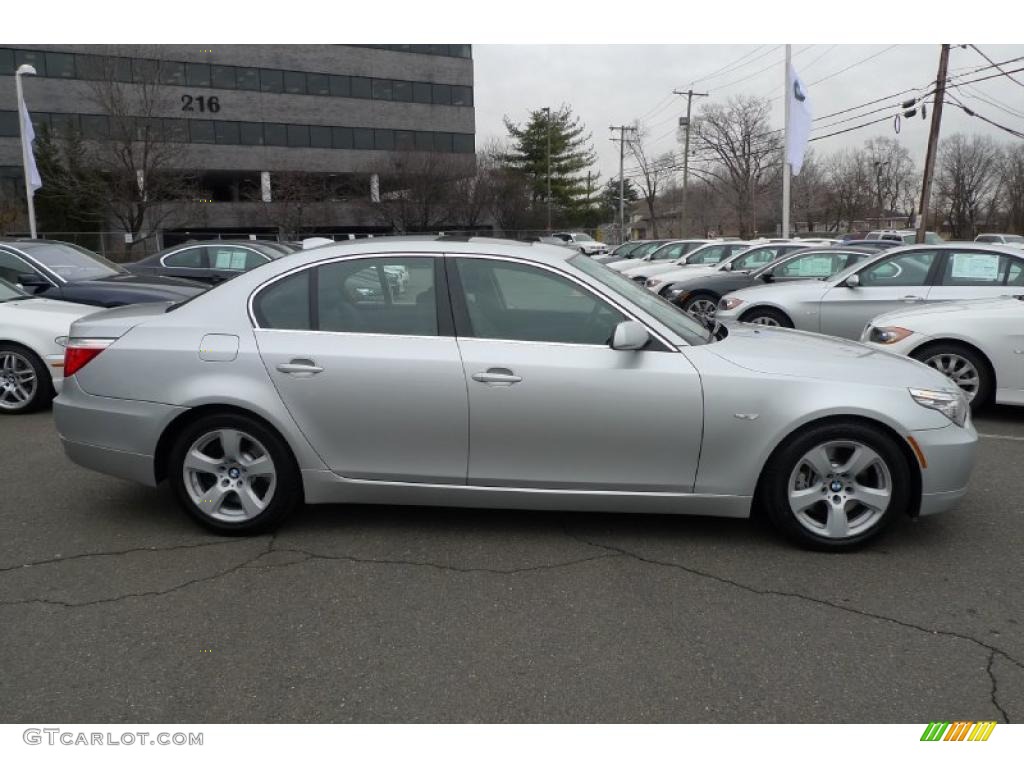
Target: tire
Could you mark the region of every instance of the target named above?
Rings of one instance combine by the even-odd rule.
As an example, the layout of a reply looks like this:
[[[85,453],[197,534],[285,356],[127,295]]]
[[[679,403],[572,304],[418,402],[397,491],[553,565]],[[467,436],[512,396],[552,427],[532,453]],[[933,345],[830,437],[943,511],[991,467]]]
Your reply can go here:
[[[995,378],[991,365],[985,356],[971,347],[953,342],[938,342],[913,351],[910,356],[934,368],[948,377],[967,395],[972,411],[976,412],[987,406],[993,400],[995,389]]]
[[[184,428],[175,440],[168,458],[167,476],[181,505],[190,516],[202,525],[218,533],[228,535],[252,535],[271,530],[304,501],[299,472],[291,450],[279,435],[259,420],[243,414],[224,413],[202,416]]]
[[[40,357],[27,347],[11,343],[1,343],[0,348],[0,415],[19,415],[37,411],[49,405],[55,395],[51,376],[46,366]]]
[[[914,486],[912,472],[907,458],[893,439],[879,428],[855,421],[843,421],[812,426],[790,438],[773,454],[763,473],[758,495],[772,524],[789,539],[806,548],[828,551],[842,551],[858,547],[879,535],[895,517],[910,511]]]
[[[740,318],[742,322],[765,325],[774,327],[793,328],[794,326],[790,318],[782,311],[766,307],[751,309]]]
[[[718,299],[715,295],[708,293],[696,293],[690,296],[682,303],[681,308],[689,314],[700,319],[713,319],[717,309]]]

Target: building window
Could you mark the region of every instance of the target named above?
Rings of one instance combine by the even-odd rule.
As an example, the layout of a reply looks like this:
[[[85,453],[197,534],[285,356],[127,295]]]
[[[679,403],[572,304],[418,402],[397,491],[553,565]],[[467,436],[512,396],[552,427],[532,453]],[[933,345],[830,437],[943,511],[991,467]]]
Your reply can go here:
[[[393,100],[403,102],[411,102],[413,99],[413,83],[405,81],[394,81],[392,89],[392,96]]]
[[[9,111],[0,111],[0,136],[5,137],[19,137],[18,116],[17,111],[11,110]]]
[[[49,131],[50,125],[50,118],[49,113],[43,112],[32,112],[30,116],[34,132],[38,135],[45,130]]]
[[[252,68],[238,68],[236,72],[237,87],[242,90],[260,90],[260,79],[259,70]]]
[[[449,46],[449,55],[454,57],[465,58],[472,58],[472,50],[471,45],[465,44],[453,44]]]
[[[14,58],[14,52],[12,49],[0,48],[0,75],[12,75],[15,73]]]
[[[473,102],[472,93],[472,88],[465,86],[452,86],[451,91],[451,104],[457,106],[472,106]]]
[[[211,67],[211,83],[212,87],[222,89],[237,89],[236,72],[235,67],[215,65]]]
[[[183,62],[165,62],[160,63],[160,83],[167,85],[178,85],[185,84],[185,67]]]
[[[386,129],[374,129],[374,148],[380,150],[394,150],[395,146],[394,131]]]
[[[137,83],[155,83],[159,81],[159,75],[161,67],[161,63],[155,60],[147,59],[132,59],[132,69],[133,81]]]
[[[432,84],[432,100],[434,104],[450,105],[452,100],[451,87],[452,86],[440,84]]]
[[[228,121],[216,121],[215,126],[216,144],[235,145],[240,144],[240,136],[239,123]]]
[[[99,140],[108,138],[110,134],[109,118],[105,115],[81,115],[81,127],[83,138],[93,140]]]
[[[54,135],[61,138],[74,135],[79,133],[79,123],[77,114],[51,114],[50,128]]]
[[[180,143],[187,143],[189,140],[189,128],[187,120],[179,118],[165,118],[163,121],[163,128],[168,141]]]
[[[283,124],[268,124],[264,124],[264,134],[265,144],[269,146],[288,146],[288,137],[287,126]]]
[[[396,130],[394,133],[394,148],[397,150],[411,150],[415,149],[415,132],[406,130]]]
[[[372,96],[371,79],[362,77],[351,77],[351,96],[355,98],[370,99]]]
[[[332,129],[327,126],[309,126],[310,140],[310,146],[316,148],[332,148]]]
[[[44,54],[42,52],[21,50],[15,50],[15,72],[22,64],[28,64],[34,67],[39,76],[47,76]]]
[[[413,100],[417,103],[428,104],[432,103],[431,85],[428,83],[420,83],[418,82],[413,84]]]
[[[190,139],[192,143],[206,143],[210,144],[215,143],[215,133],[213,121],[201,120],[189,120]]]
[[[358,150],[374,149],[374,138],[372,129],[364,128],[353,128],[354,148]]]
[[[292,71],[287,71],[283,73],[283,85],[285,93],[296,94],[306,94],[306,77],[305,73]]]
[[[197,87],[209,87],[211,83],[211,74],[209,65],[200,63],[188,63],[186,69],[187,85]]]
[[[321,95],[323,96],[330,95],[328,75],[313,73],[306,74],[307,92],[312,95]]]
[[[240,123],[240,140],[241,144],[249,146],[257,146],[263,144],[263,127],[261,123],[246,122]]]
[[[75,78],[74,57],[72,54],[52,52],[47,52],[45,56],[47,76],[51,77],[66,78]]]
[[[453,150],[458,153],[474,153],[475,149],[474,134],[453,134]]]
[[[260,69],[260,88],[262,92],[280,93],[283,89],[283,73],[279,70],[274,70]]]
[[[329,79],[330,95],[336,97],[349,97],[351,94],[350,78],[348,76],[336,75],[330,75]]]
[[[372,97],[376,100],[392,100],[392,82],[389,80],[375,79],[372,82]]]
[[[451,133],[438,132],[434,134],[434,150],[440,152],[453,152],[453,137]]]
[[[433,135],[431,132],[421,131],[417,131],[415,134],[415,149],[418,151],[433,151],[434,147]]]
[[[352,128],[340,127],[332,127],[332,144],[335,149],[350,149],[354,148],[354,140]]]
[[[287,141],[289,147],[308,147],[310,143],[309,127],[306,125],[287,125]]]

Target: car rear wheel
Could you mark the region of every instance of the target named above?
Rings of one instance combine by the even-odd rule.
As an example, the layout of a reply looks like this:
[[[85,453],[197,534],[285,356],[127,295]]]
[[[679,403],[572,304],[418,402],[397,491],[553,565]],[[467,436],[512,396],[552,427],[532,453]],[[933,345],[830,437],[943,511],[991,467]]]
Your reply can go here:
[[[968,347],[953,343],[941,343],[928,346],[913,352],[911,356],[944,374],[965,393],[973,411],[983,409],[992,399],[994,392],[994,379],[990,365],[983,355]]]
[[[32,351],[19,345],[11,344],[0,344],[0,414],[7,415],[23,414],[41,409],[52,401],[54,394],[51,377],[42,360]]]
[[[288,445],[274,432],[258,420],[242,414],[212,414],[198,419],[179,433],[170,454],[168,474],[180,503],[193,518],[206,527],[223,534],[248,535],[266,531],[280,523],[283,518],[303,502],[299,473]]]
[[[756,308],[747,312],[741,317],[741,321],[749,323],[775,327],[794,328],[793,324],[789,317],[784,313],[778,310],[770,308]]]
[[[685,311],[700,320],[710,320],[714,318],[717,306],[717,300],[713,295],[706,294],[697,294],[687,298],[682,307]]]
[[[892,438],[877,428],[855,422],[839,422],[813,427],[790,439],[771,459],[762,480],[762,498],[772,523],[790,539],[809,548],[837,551],[854,548],[877,536],[896,515],[908,512],[912,496],[912,475],[907,459]]]

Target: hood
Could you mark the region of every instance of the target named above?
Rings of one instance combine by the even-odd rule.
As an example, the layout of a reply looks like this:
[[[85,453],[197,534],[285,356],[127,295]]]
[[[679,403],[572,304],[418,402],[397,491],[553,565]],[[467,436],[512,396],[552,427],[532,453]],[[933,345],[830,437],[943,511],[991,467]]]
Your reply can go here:
[[[110,291],[122,291],[134,293],[147,293],[164,296],[171,300],[177,300],[189,298],[208,289],[209,285],[186,279],[156,275],[142,275],[127,273],[92,280],[76,281],[75,285],[90,285]]]
[[[870,385],[949,389],[953,386],[946,377],[924,364],[907,357],[899,356],[851,341],[797,330],[729,323],[727,337],[707,348],[718,356],[747,370],[771,375]]]
[[[66,317],[68,322],[84,315],[99,311],[98,307],[63,301],[43,298],[31,298],[1,303],[0,307],[33,314],[42,313],[51,317]]]
[[[1004,312],[1012,314],[1018,313],[1024,316],[1024,300],[1009,296],[1001,297],[962,301],[939,302],[914,308],[897,310],[883,315],[878,316],[871,320],[871,325],[878,327],[916,318],[940,315],[945,316],[953,313],[976,312],[1000,313]]]
[[[623,270],[623,274],[631,276],[639,276],[650,277],[678,269],[680,266],[671,261],[659,261],[661,262],[646,263],[642,266]]]
[[[813,279],[781,282],[761,283],[733,292],[731,296],[740,298],[745,302],[751,303],[770,299],[781,300],[781,297],[793,297],[799,300],[808,300],[820,297],[833,286],[830,282]]]

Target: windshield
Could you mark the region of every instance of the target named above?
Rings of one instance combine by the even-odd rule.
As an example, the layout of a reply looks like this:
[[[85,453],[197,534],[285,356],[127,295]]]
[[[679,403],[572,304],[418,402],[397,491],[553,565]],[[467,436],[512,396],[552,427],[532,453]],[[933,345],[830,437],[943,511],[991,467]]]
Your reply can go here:
[[[1017,235],[1004,235],[1005,242],[1020,243],[1024,243],[1024,237]]]
[[[19,300],[29,298],[30,295],[14,284],[0,278],[0,302]]]
[[[634,259],[639,258],[643,258],[658,249],[664,245],[664,241],[654,241],[652,242],[645,243],[629,254],[628,254],[627,258]]]
[[[99,255],[78,246],[68,243],[18,242],[17,248],[30,256],[59,277],[70,282],[102,278],[125,273],[123,269]]]
[[[717,264],[723,259],[749,248],[747,243],[730,243],[728,244],[709,244],[695,249],[686,254],[686,258],[680,259],[679,263],[688,265]]]
[[[925,237],[925,244],[940,244],[946,242],[934,232],[926,232]],[[904,233],[902,236],[902,241],[906,244],[916,244],[916,232]]]
[[[570,264],[618,294],[632,304],[641,308],[673,331],[689,344],[694,346],[710,343],[713,339],[712,333],[690,316],[665,300],[642,287],[637,283],[606,267],[586,257],[577,256],[568,260]]]
[[[580,242],[594,242],[593,238],[586,234],[582,233],[578,233],[574,235],[575,241]]]

